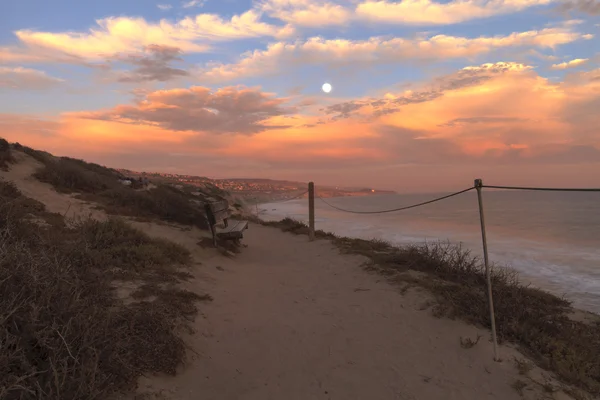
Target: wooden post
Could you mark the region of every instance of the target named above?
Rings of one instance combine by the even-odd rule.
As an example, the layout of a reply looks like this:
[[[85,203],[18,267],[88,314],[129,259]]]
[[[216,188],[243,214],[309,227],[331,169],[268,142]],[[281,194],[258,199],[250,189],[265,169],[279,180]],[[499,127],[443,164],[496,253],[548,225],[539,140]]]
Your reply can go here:
[[[489,306],[490,314],[492,337],[494,353],[494,360],[499,361],[496,330],[495,317],[492,292],[491,273],[489,263],[487,243],[485,224],[483,204],[482,201],[482,185],[483,187],[482,179],[476,179],[474,185],[477,191],[478,197],[479,210],[484,254],[484,261],[486,276]]]
[[[308,188],[308,192],[309,196],[308,195],[309,205],[309,240],[314,242],[315,236],[314,228],[315,224],[314,217],[315,217],[314,202],[314,184],[313,182],[309,182]]]

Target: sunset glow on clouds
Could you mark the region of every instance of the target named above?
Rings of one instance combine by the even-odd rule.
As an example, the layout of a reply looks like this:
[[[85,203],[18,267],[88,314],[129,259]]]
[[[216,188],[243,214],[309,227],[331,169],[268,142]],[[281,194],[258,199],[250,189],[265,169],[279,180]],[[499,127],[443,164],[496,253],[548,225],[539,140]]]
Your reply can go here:
[[[373,1],[257,0],[253,2],[158,2],[150,9],[141,1],[122,6],[118,1],[103,3],[104,11],[95,15],[85,5],[51,7],[52,0],[33,7],[0,5],[0,14],[9,21],[0,28],[0,136],[61,155],[68,155],[123,168],[195,174],[216,177],[259,177],[312,180],[325,184],[380,186],[403,191],[431,191],[452,189],[470,184],[475,176],[499,183],[597,186],[600,169],[600,15],[589,1],[529,0]],[[324,82],[332,83],[333,91],[327,95],[320,90]]]

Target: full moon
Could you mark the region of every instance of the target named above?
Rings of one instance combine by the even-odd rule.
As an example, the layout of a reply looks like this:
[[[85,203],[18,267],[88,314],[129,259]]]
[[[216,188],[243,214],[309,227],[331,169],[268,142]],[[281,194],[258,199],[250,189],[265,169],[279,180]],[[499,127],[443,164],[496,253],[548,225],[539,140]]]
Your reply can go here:
[[[322,86],[322,88],[323,92],[328,93],[332,90],[332,88],[331,84],[327,83],[324,83]]]

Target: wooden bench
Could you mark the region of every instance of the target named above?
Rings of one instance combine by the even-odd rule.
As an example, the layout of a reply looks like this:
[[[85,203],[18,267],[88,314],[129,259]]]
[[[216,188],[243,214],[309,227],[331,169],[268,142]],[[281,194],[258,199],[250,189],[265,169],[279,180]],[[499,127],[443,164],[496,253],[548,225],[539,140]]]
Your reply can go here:
[[[248,228],[248,221],[239,221],[233,220],[229,221],[231,214],[227,200],[223,200],[217,202],[205,203],[205,209],[206,215],[213,239],[213,244],[217,247],[217,238],[224,240],[233,240],[237,242],[243,238],[243,231]]]

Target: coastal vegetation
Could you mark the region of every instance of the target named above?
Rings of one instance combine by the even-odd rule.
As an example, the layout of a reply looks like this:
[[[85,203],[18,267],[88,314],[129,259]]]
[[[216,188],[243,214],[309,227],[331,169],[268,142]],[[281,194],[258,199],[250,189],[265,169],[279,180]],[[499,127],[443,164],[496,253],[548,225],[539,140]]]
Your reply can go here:
[[[177,366],[185,359],[185,345],[179,334],[189,328],[189,320],[197,313],[196,302],[211,298],[179,288],[177,284],[189,278],[190,253],[183,247],[165,240],[151,238],[120,219],[112,218],[105,221],[86,219],[67,221],[60,215],[49,213],[41,203],[23,195],[12,182],[0,181],[0,340],[0,399],[100,399],[119,391],[133,388],[139,375],[152,372],[174,374]]]
[[[145,219],[155,219],[203,228],[207,227],[203,211],[193,201],[201,201],[210,196],[220,198],[224,193],[215,191],[208,193],[196,192],[195,196],[188,190],[182,190],[166,183],[155,184],[146,190],[135,190],[119,183],[120,173],[113,169],[76,159],[65,157],[54,157],[48,153],[24,147],[23,151],[42,163],[42,167],[33,175],[39,180],[50,184],[60,193],[74,193],[84,200],[97,203],[100,208],[110,214],[134,217]]]

